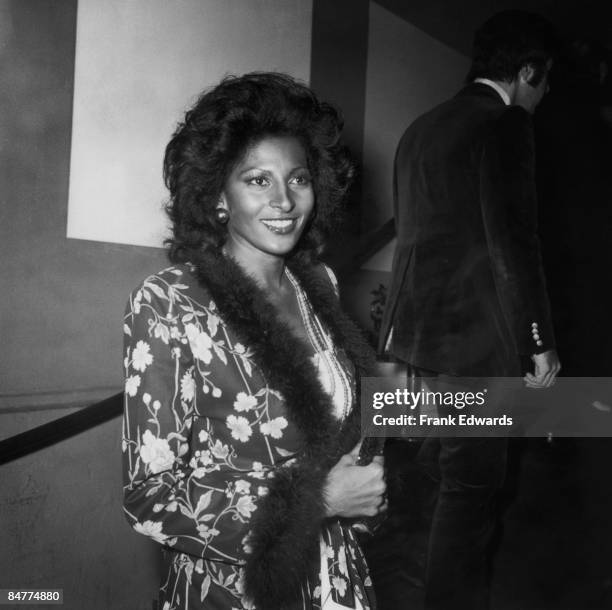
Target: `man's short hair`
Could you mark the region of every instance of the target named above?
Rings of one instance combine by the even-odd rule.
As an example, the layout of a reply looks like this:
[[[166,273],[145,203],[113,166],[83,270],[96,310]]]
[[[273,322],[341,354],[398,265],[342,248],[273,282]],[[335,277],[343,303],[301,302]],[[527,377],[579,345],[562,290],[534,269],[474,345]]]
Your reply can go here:
[[[493,80],[510,82],[516,78],[522,67],[529,65],[533,67],[535,74],[530,84],[536,86],[546,73],[546,65],[557,53],[559,42],[554,28],[550,22],[540,15],[530,12],[515,10],[508,10],[497,13],[486,21],[475,33],[473,45],[472,65],[466,80],[470,82],[476,78],[487,78]]]

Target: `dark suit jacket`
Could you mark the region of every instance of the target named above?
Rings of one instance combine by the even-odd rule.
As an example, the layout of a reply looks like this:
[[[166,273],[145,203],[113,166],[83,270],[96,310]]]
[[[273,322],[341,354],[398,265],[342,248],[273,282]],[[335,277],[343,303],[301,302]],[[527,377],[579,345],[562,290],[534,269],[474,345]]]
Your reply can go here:
[[[399,359],[429,370],[458,375],[520,375],[519,355],[529,356],[555,346],[537,233],[537,205],[534,175],[534,143],[531,116],[519,106],[505,106],[497,91],[484,84],[469,84],[456,96],[417,119],[404,133],[397,150],[395,164],[394,207],[398,240],[393,266],[392,280],[381,332],[383,342],[393,326],[392,351]]]

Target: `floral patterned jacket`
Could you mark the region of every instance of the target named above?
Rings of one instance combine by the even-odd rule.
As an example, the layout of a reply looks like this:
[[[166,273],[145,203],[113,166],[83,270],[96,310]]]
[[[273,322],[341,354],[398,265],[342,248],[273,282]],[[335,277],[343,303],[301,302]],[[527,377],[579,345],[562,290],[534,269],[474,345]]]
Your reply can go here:
[[[276,316],[260,289],[234,263],[219,253],[205,252],[195,264],[176,265],[146,279],[130,297],[125,318],[125,407],[123,437],[125,514],[133,528],[164,546],[164,573],[160,593],[160,609],[215,608],[317,608],[319,603],[320,539],[327,542],[335,599],[352,605],[351,596],[356,594],[364,608],[370,608],[371,587],[366,567],[350,524],[326,518],[322,489],[328,469],[355,444],[359,435],[358,408],[342,424],[333,417],[329,398],[322,388],[305,347]],[[341,313],[330,280],[322,267],[310,267],[299,261],[291,266],[315,313],[328,328],[340,352],[360,370],[367,369],[371,352],[359,333]],[[365,582],[365,588],[350,586],[352,581]]]

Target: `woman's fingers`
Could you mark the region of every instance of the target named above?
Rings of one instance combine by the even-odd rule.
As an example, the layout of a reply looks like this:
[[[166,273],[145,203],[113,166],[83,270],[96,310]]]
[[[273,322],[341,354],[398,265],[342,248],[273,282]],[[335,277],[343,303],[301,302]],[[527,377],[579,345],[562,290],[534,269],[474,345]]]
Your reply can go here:
[[[325,493],[329,516],[337,515],[345,517],[372,516],[383,510],[386,485],[384,478],[384,461],[382,457],[378,457],[366,466],[357,466],[355,462],[358,446],[350,453],[344,455],[328,474]]]

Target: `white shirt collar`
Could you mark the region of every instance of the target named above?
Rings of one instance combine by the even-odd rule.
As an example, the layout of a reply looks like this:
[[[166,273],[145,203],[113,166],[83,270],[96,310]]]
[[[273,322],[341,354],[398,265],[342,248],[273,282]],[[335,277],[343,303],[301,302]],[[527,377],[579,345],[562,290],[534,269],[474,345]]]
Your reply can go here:
[[[479,83],[487,85],[494,89],[501,97],[505,104],[506,105],[510,105],[510,98],[507,92],[499,85],[495,82],[489,79],[483,78],[477,78],[473,81],[476,83]]]

